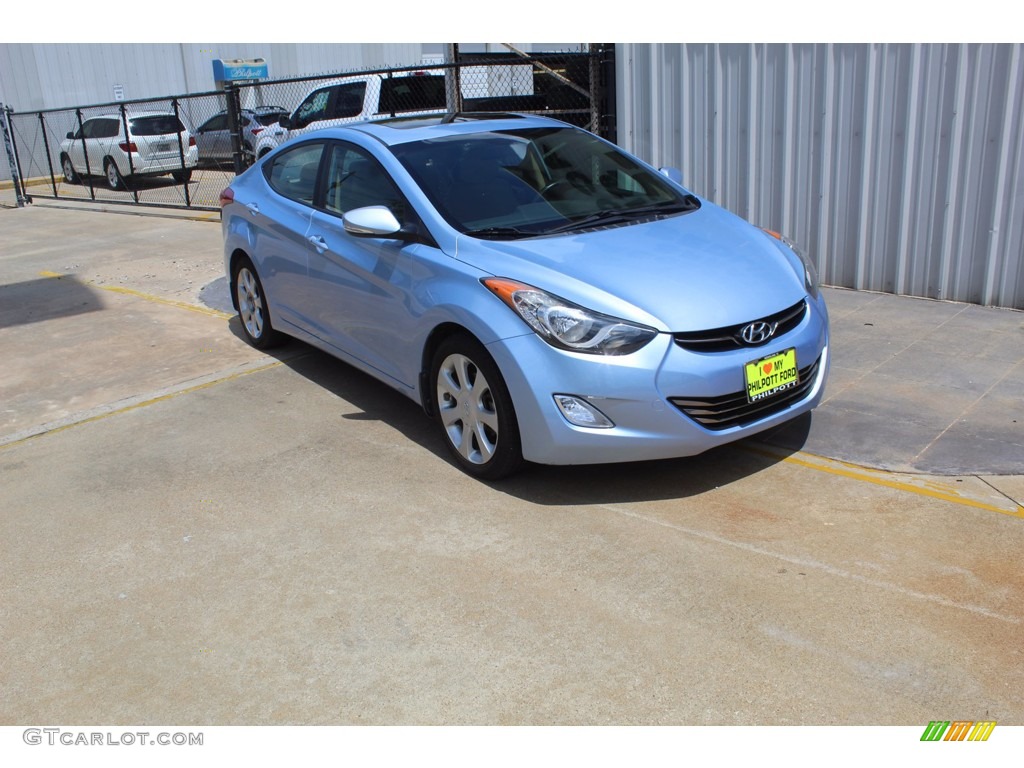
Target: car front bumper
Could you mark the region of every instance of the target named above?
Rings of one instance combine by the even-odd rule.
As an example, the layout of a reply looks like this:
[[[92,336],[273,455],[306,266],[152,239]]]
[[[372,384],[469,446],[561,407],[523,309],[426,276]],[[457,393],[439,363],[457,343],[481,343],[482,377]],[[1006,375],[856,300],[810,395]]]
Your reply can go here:
[[[798,327],[763,346],[739,348],[727,352],[695,353],[677,345],[670,334],[662,334],[638,352],[621,357],[578,354],[555,349],[533,333],[499,341],[488,347],[503,374],[516,407],[524,458],[533,462],[558,465],[604,463],[672,458],[694,455],[779,425],[813,409],[822,399],[830,365],[827,311],[822,300],[807,299],[810,310]],[[775,396],[765,410],[728,426],[707,429],[673,404],[672,399],[714,398],[745,393],[744,364],[790,348],[796,349],[798,368],[808,372],[798,397]],[[573,426],[562,414],[552,397],[556,394],[574,395],[597,408],[616,425],[610,429]]]

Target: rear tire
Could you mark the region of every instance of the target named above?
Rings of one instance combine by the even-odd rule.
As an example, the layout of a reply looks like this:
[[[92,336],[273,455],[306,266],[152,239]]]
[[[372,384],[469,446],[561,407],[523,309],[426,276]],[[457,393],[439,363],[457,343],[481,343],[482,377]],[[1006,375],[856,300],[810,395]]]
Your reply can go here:
[[[254,266],[248,258],[242,258],[236,265],[232,281],[232,286],[244,335],[248,343],[258,349],[266,349],[280,343],[282,339],[282,335],[273,328],[264,290]]]
[[[172,176],[175,181],[180,184],[187,184],[191,180],[192,174],[192,169],[176,170],[172,172]]]
[[[521,440],[513,402],[499,369],[482,344],[469,334],[460,333],[443,340],[433,356],[430,380],[434,388],[434,412],[449,449],[459,466],[470,475],[482,479],[497,480],[515,473],[523,464]]]
[[[115,190],[124,188],[124,180],[119,171],[115,162],[110,158],[106,158],[104,162],[104,172],[109,188]]]

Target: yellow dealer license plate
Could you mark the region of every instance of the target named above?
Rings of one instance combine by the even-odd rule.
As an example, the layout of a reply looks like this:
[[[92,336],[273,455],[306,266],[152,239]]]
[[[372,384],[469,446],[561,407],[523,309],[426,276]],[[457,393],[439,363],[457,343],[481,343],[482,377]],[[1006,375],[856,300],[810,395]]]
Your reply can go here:
[[[745,377],[748,401],[753,402],[762,400],[797,386],[799,379],[795,348],[791,349],[745,364]]]

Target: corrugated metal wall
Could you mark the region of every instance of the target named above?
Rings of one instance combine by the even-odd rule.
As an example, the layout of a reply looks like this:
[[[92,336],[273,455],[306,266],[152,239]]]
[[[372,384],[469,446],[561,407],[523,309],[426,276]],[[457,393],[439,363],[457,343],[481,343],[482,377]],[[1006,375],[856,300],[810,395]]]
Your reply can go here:
[[[757,224],[778,229],[802,244],[818,263],[823,282],[839,286],[1024,309],[1024,46],[1016,44],[761,44],[757,45],[625,44],[616,46],[619,143],[655,165],[680,167],[687,187]]]

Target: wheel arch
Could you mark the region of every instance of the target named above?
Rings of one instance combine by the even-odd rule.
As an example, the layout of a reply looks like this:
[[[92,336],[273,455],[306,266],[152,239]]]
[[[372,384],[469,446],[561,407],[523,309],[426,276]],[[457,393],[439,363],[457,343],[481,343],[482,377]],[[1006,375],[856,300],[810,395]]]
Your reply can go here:
[[[249,255],[242,248],[236,248],[231,254],[228,267],[229,292],[231,297],[232,305],[236,312],[239,310],[236,281],[236,277],[239,266],[242,262],[246,262],[252,265],[253,263]]]
[[[435,396],[433,384],[430,380],[432,363],[436,351],[445,340],[455,335],[464,334],[479,341],[476,335],[466,327],[458,323],[449,321],[440,324],[431,330],[425,341],[421,355],[421,361],[418,382],[421,405],[428,416],[433,417],[435,413]]]

